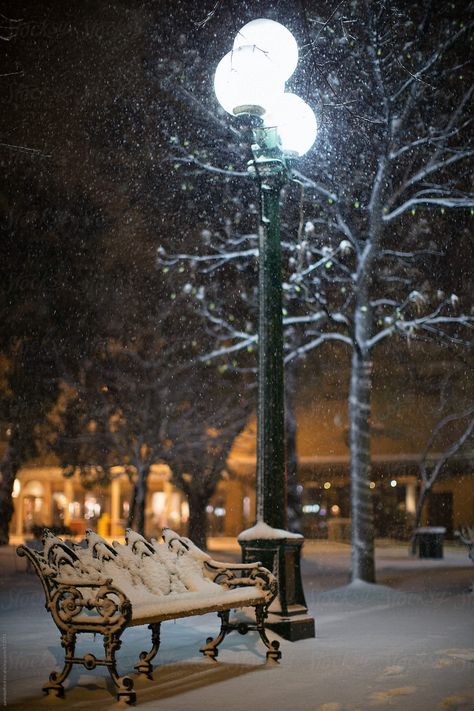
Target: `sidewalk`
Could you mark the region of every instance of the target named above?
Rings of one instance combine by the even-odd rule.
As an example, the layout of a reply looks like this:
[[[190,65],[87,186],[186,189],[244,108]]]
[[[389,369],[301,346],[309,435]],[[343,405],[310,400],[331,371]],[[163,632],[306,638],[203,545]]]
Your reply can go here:
[[[474,569],[464,549],[448,549],[444,560],[421,560],[408,558],[405,546],[390,545],[377,548],[378,586],[347,586],[350,550],[345,544],[310,541],[305,546],[303,573],[307,602],[316,621],[317,638],[294,643],[282,641],[282,660],[279,666],[266,666],[263,647],[254,632],[242,637],[234,632],[223,642],[217,663],[202,658],[197,651],[205,638],[218,629],[215,614],[163,624],[163,643],[156,658],[155,680],[136,679],[137,707],[147,710],[182,711],[187,708],[197,711],[244,711],[255,706],[260,711],[356,711],[398,709],[405,711],[474,711],[474,594],[467,592],[474,579]],[[36,576],[23,572],[24,560],[17,559],[12,546],[0,549],[0,628],[2,663],[7,675],[0,693],[0,704],[6,696],[7,708],[19,710],[59,707],[66,709],[117,709],[104,668],[89,672],[78,668],[70,674],[66,701],[43,697],[41,687],[61,659],[59,635],[44,605],[43,593]],[[131,672],[141,650],[148,647],[148,629],[136,628],[125,631],[117,662],[121,673]],[[221,540],[210,544],[216,557],[237,559],[240,551]],[[102,647],[99,639],[88,642],[90,651],[99,656]],[[87,651],[84,641],[78,651]]]

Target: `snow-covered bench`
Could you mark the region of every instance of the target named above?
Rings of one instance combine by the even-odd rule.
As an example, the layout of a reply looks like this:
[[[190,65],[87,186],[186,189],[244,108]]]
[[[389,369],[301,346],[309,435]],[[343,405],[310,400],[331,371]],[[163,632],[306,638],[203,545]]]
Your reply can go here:
[[[127,627],[148,625],[151,630],[152,649],[141,653],[135,670],[150,677],[153,670],[151,662],[158,650],[160,642],[160,626],[162,621],[217,611],[221,621],[220,633],[214,638],[209,637],[200,651],[208,657],[215,658],[220,644],[228,632],[236,629],[243,635],[250,629],[257,630],[267,649],[267,659],[280,659],[279,643],[268,639],[264,626],[268,608],[277,593],[276,577],[258,563],[244,564],[231,564],[216,562],[187,539],[179,536],[170,529],[163,529],[163,543],[151,542],[127,528],[124,545],[114,541],[112,545],[90,530],[86,532],[86,540],[80,544],[68,544],[45,529],[42,548],[40,552],[21,545],[17,550],[18,555],[27,556],[41,580],[46,598],[46,605],[61,633],[61,643],[65,651],[64,667],[60,672],[53,671],[43,690],[61,697],[64,693],[63,683],[74,664],[83,664],[89,671],[99,665],[106,666],[117,689],[118,698],[130,703],[136,701],[132,678],[118,675],[115,654],[121,645],[120,636]],[[105,658],[99,659],[89,652],[82,657],[75,656],[76,635],[80,633],[98,633],[103,635]],[[230,623],[230,610],[252,606],[255,610],[255,623]]]

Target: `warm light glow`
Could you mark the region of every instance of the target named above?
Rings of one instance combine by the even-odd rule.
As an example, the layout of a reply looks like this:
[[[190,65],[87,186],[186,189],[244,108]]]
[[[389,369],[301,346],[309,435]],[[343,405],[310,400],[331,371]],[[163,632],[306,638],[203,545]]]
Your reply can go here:
[[[69,503],[69,513],[72,519],[77,519],[81,518],[81,506],[80,502],[76,501]]]
[[[181,503],[180,496],[177,492],[173,492],[170,497],[171,499],[170,504],[171,510],[169,514],[169,517],[173,523],[177,523],[180,521],[181,507]]]
[[[370,490],[371,489],[374,489],[376,486],[375,482],[371,481],[369,485]]]
[[[331,508],[331,513],[335,515],[338,515],[340,512],[340,507],[337,505],[333,505]]]
[[[97,501],[95,497],[87,497],[84,501],[84,518],[88,519],[100,516],[101,510],[101,506]]]
[[[272,20],[263,18],[259,18],[248,23],[239,31],[233,45],[234,49],[247,45],[253,45],[267,55],[278,67],[284,81],[288,80],[295,70],[298,62],[298,49],[296,41],[291,32],[281,24]]]
[[[65,509],[67,506],[67,498],[64,493],[60,492],[54,492],[53,495],[53,499],[56,503],[57,507],[61,509]]]
[[[153,512],[157,517],[164,513],[166,505],[166,496],[164,492],[154,492],[152,496],[151,503],[151,507]]]
[[[394,488],[395,487],[397,486],[397,480],[393,480],[395,479],[391,480],[390,485],[390,486]]]
[[[271,108],[264,116],[264,126],[269,127],[277,127],[280,139],[282,151],[290,155],[303,156],[312,146],[317,136],[317,122],[315,114],[309,105],[296,95],[291,93],[284,93],[281,97],[276,99]]]
[[[18,478],[14,480],[12,495],[12,498],[16,498],[19,496],[21,489],[21,484]]]
[[[188,521],[189,517],[190,510],[189,509],[189,505],[187,501],[183,501],[181,504],[181,519],[184,524]]]
[[[327,490],[331,488],[331,483],[328,481],[324,483],[324,490],[325,488]]]
[[[35,498],[39,498],[44,497],[45,492],[43,484],[39,481],[35,480],[31,480],[24,485],[23,490],[23,496],[30,496]]]
[[[406,496],[405,500],[406,508],[406,512],[412,514],[416,514],[416,485],[413,483],[409,483],[406,487]]]
[[[252,113],[263,115],[279,96],[283,95],[284,89],[284,81],[278,68],[267,55],[253,46],[243,46],[226,54],[218,64],[214,79],[214,86],[216,97],[223,108],[229,113],[233,115],[240,113]]]

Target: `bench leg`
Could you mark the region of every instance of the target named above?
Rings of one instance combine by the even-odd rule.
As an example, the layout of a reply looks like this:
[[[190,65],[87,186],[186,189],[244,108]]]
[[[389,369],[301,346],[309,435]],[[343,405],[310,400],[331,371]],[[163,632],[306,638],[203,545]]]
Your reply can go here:
[[[134,683],[131,678],[126,676],[122,677],[119,676],[116,665],[115,652],[121,647],[121,641],[116,633],[104,634],[104,646],[106,658],[105,661],[113,682],[116,687],[118,700],[122,700],[130,704],[136,702],[136,694],[133,688]]]
[[[62,698],[64,695],[64,689],[63,682],[68,676],[72,668],[74,656],[76,639],[76,633],[68,631],[61,634],[61,644],[65,651],[65,657],[63,669],[59,672],[54,671],[50,674],[48,682],[43,687],[43,691],[49,694]]]
[[[256,628],[263,642],[267,648],[266,658],[277,662],[281,659],[280,642],[276,641],[270,641],[266,634],[265,625],[265,620],[268,614],[265,607],[261,605],[255,607],[256,623]]]
[[[200,649],[200,652],[206,656],[215,659],[218,655],[218,647],[225,637],[228,632],[233,629],[233,626],[229,625],[230,610],[227,610],[216,613],[221,620],[221,628],[219,633],[215,638],[207,637],[205,646]]]
[[[153,666],[150,661],[157,655],[160,644],[160,633],[161,623],[153,623],[148,626],[151,631],[152,647],[150,652],[142,651],[139,656],[140,662],[134,667],[138,672],[147,676],[148,678],[152,679]]]

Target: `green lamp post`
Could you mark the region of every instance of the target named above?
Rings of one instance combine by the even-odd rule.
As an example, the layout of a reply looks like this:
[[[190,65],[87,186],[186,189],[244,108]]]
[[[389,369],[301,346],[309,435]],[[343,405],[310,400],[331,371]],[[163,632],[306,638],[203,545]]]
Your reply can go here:
[[[287,531],[287,508],[284,415],[284,391],[281,248],[280,241],[280,195],[282,187],[292,178],[291,162],[310,150],[316,137],[317,123],[313,111],[300,97],[285,91],[285,83],[293,73],[298,63],[298,49],[294,36],[282,25],[269,19],[257,19],[244,26],[238,33],[232,50],[220,62],[215,72],[214,86],[217,99],[223,108],[234,117],[247,118],[253,133],[252,158],[247,167],[258,184],[260,199],[259,252],[258,384],[257,427],[256,525],[238,535],[244,562],[259,560],[276,572],[279,584],[279,593],[267,624],[288,639],[295,640],[314,636],[314,621],[308,614],[300,573],[300,559],[303,537]]]

